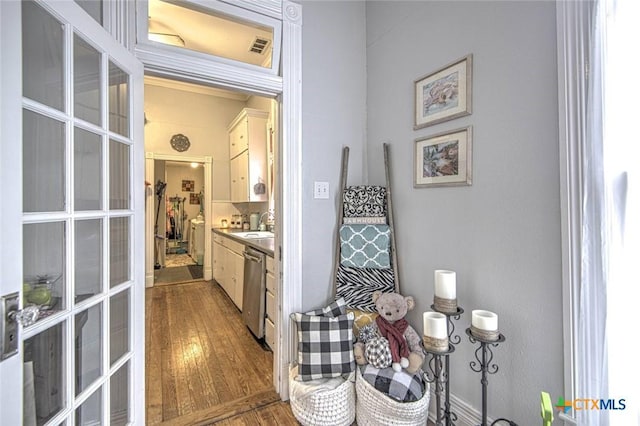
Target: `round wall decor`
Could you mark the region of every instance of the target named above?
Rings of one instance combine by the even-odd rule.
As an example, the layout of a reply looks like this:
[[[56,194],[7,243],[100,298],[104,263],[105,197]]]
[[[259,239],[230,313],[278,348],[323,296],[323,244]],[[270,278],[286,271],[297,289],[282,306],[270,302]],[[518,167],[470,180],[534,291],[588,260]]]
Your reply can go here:
[[[184,135],[182,134],[175,134],[177,135],[173,135],[170,141],[172,148],[179,152],[183,152],[188,150],[190,146],[190,142],[188,138]]]

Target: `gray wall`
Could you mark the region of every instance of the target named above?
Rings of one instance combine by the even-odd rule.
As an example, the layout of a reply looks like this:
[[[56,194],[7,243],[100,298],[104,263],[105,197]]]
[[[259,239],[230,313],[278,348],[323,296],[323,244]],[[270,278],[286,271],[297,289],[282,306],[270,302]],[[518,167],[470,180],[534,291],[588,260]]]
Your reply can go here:
[[[302,132],[303,192],[303,266],[303,308],[308,309],[318,307],[326,303],[331,296],[333,252],[336,224],[337,191],[339,182],[341,151],[343,146],[349,146],[351,151],[349,182],[362,183],[364,149],[366,138],[366,89],[365,2],[338,2],[302,1],[303,15],[302,106],[303,128]],[[330,200],[318,200],[313,198],[314,181],[330,182]]]
[[[563,375],[557,87],[554,2],[427,1],[423,2],[368,2],[366,7],[367,49],[368,175],[372,184],[384,182],[380,142],[391,140],[392,171],[398,247],[403,293],[416,297],[418,307],[408,315],[411,323],[422,332],[421,313],[432,303],[435,268],[456,270],[459,303],[466,311],[455,327],[465,337],[452,357],[452,393],[479,409],[481,405],[480,376],[469,369],[474,348],[463,333],[470,323],[471,309],[487,309],[499,314],[499,327],[508,340],[494,351],[500,371],[489,379],[489,415],[495,418],[504,416],[526,425],[539,423],[539,396],[542,389],[557,397],[563,393]],[[413,81],[469,53],[473,53],[473,115],[413,132]],[[473,126],[473,186],[466,187],[413,189],[413,159],[414,139],[469,125]]]

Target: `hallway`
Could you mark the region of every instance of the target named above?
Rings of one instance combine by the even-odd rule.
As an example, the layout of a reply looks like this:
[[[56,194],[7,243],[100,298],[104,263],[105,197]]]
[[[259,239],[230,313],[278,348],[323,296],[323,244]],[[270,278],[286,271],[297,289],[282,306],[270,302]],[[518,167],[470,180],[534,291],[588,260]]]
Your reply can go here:
[[[288,404],[281,402],[272,385],[272,370],[273,354],[261,346],[242,323],[241,314],[218,285],[211,282],[200,281],[169,286],[158,286],[146,289],[146,372],[147,424],[157,424],[168,421],[172,424],[207,424],[207,419],[235,423],[248,416],[252,419],[263,419],[266,424],[271,424],[270,417],[279,424],[296,424]],[[261,407],[266,409],[254,410]]]

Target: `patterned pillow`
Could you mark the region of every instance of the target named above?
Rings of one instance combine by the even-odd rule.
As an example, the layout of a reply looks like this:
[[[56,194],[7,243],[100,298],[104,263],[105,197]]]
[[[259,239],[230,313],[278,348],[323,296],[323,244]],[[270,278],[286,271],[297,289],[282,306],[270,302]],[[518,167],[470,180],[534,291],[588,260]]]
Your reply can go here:
[[[362,329],[366,326],[371,324],[379,314],[376,312],[369,312],[353,309],[348,308],[347,312],[354,312],[354,325],[353,330],[354,336],[359,336]]]
[[[365,344],[365,356],[369,363],[375,367],[380,369],[392,366],[392,356],[388,340],[383,337],[375,337]]]
[[[346,188],[343,192],[343,212],[345,218],[368,218],[372,219],[378,217],[386,217],[386,187],[380,186],[362,186],[351,186]]]
[[[425,388],[424,380],[422,379],[420,370],[415,374],[412,375],[403,370],[399,372],[395,372],[391,367],[380,369],[376,368],[369,363],[362,368],[361,372],[364,379],[378,390],[396,400],[403,402],[411,402],[420,400],[424,394]]]
[[[340,226],[340,238],[341,264],[344,266],[360,268],[376,268],[378,269],[390,267],[390,229],[388,225],[374,225],[353,224]]]
[[[395,286],[394,273],[393,269],[356,268],[346,267],[339,264],[336,279],[337,283],[336,292],[336,297],[343,297],[346,303],[349,308],[369,312],[375,312],[375,304],[372,299],[373,291],[379,291],[386,293],[394,292]]]
[[[312,380],[327,377],[327,378],[340,376],[354,371],[355,365],[353,350],[353,335],[352,330],[354,317],[353,313],[332,317],[317,316],[295,313],[293,317],[297,324],[298,336],[298,356],[299,380]]]
[[[312,311],[306,312],[306,315],[320,316],[331,317],[336,317],[347,313],[346,308],[346,303],[344,298],[340,297],[340,298],[333,302],[331,304],[324,308],[317,309]]]

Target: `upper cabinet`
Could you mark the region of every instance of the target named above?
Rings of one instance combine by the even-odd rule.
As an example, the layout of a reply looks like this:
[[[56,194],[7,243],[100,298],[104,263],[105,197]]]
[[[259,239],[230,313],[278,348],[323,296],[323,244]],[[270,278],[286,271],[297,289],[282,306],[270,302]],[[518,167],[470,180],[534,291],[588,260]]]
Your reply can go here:
[[[269,112],[248,108],[244,108],[228,127],[229,137],[230,167],[230,193],[232,202],[261,202],[268,201],[267,180],[267,121],[269,116]]]

